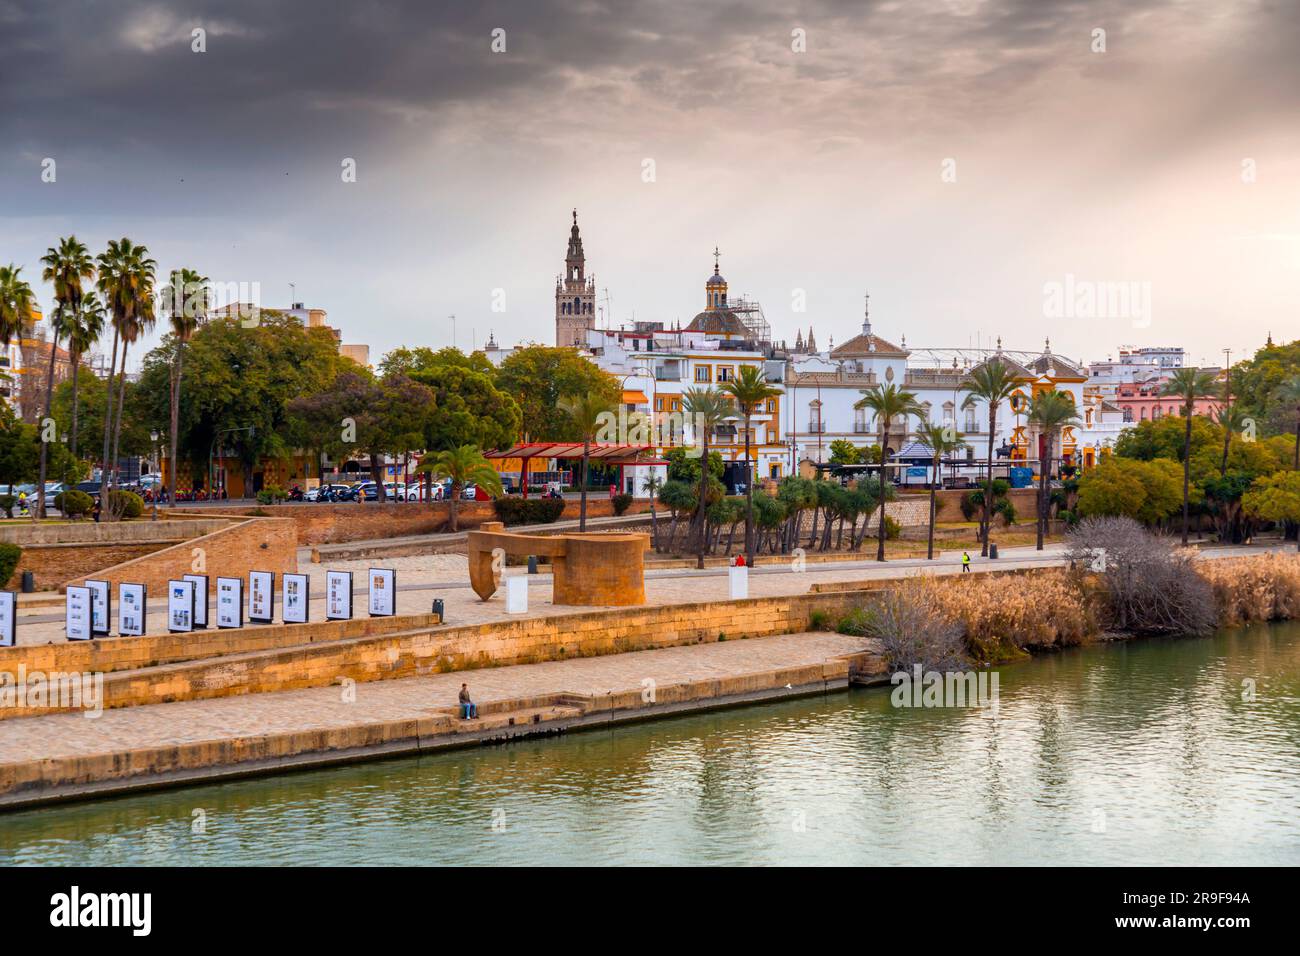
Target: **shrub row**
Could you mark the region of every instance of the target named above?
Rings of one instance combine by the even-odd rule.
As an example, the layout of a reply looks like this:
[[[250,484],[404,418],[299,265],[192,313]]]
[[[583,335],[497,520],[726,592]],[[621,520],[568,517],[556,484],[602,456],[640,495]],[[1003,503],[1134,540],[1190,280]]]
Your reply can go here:
[[[564,510],[565,504],[564,499],[548,498],[532,498],[528,499],[509,497],[495,498],[493,504],[497,518],[507,525],[549,523],[558,520]]]

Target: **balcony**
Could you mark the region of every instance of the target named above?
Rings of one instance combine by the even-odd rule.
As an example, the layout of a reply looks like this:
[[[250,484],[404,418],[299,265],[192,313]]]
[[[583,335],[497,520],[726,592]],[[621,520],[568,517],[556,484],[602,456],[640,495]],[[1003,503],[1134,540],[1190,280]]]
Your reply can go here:
[[[874,432],[876,430],[864,422],[855,422],[854,425],[853,430],[855,434],[869,434]]]
[[[807,432],[811,434],[821,434],[827,431],[826,425],[821,422],[810,422],[808,426]]]

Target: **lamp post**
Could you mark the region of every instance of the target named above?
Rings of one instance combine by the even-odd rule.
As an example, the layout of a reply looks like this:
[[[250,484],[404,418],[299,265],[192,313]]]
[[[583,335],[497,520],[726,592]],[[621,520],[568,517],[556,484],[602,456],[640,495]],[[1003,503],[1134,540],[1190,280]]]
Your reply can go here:
[[[158,467],[159,459],[159,432],[151,429],[150,436],[153,447],[154,459],[154,473],[156,478],[161,478]],[[155,483],[155,486],[152,492],[152,509],[151,520],[155,522],[158,518],[157,500],[161,481]]]

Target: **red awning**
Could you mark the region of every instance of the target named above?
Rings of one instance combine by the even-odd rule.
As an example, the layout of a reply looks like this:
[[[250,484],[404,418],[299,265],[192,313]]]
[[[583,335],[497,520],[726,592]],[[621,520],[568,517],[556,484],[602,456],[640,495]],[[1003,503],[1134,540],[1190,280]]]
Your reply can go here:
[[[488,452],[484,456],[489,459],[533,458],[579,459],[583,456],[583,442],[571,443],[526,442],[517,444],[507,449]],[[634,463],[644,454],[652,450],[654,446],[638,444],[610,443],[591,443],[588,450],[590,460],[619,464]]]

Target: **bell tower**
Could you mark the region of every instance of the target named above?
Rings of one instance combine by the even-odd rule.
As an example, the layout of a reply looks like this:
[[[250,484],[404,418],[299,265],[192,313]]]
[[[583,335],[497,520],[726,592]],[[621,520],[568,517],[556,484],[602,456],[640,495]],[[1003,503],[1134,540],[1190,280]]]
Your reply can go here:
[[[587,276],[585,268],[585,257],[575,208],[566,255],[564,276],[557,280],[555,299],[556,345],[560,347],[587,347],[586,331],[595,328],[595,285],[594,276]]]

